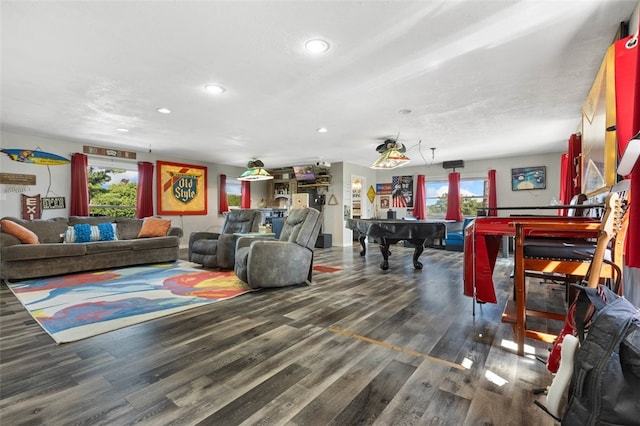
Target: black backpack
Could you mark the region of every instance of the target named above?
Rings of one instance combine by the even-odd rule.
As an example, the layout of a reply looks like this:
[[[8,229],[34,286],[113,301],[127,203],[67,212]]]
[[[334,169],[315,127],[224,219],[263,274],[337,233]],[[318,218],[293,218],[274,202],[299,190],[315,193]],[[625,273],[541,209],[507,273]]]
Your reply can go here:
[[[568,403],[561,425],[640,425],[640,311],[624,298],[619,296],[604,285],[597,288],[580,287],[576,305],[576,326],[581,344],[575,355],[573,374],[569,388]],[[595,308],[586,336],[584,320],[590,307]]]

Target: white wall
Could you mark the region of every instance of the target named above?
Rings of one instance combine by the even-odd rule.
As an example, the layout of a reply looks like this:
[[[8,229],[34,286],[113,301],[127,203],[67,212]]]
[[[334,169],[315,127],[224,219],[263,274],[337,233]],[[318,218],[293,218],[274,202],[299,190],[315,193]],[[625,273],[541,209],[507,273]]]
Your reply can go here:
[[[48,166],[38,165],[13,161],[3,152],[0,156],[0,171],[4,173],[36,175],[36,185],[27,187],[26,195],[57,196],[65,197],[67,208],[62,210],[42,210],[43,219],[68,215],[70,188],[70,165]],[[32,136],[0,132],[0,147],[7,149],[29,149],[34,150],[38,149],[65,157],[70,158],[70,153],[81,151],[82,147],[66,142],[49,140]],[[21,193],[9,192],[8,186],[3,184],[0,188],[0,217],[8,216],[21,217]],[[49,179],[49,170],[52,175]]]
[[[218,182],[220,174],[226,174],[229,178],[239,176],[245,169],[237,167],[172,158],[166,158],[149,152],[137,152],[135,163],[142,161],[154,162],[160,160],[207,166],[207,188],[208,215],[164,216],[172,221],[173,226],[181,227],[185,231],[180,245],[184,247],[188,244],[189,233],[197,231],[215,231],[220,230],[225,218],[218,214]],[[30,195],[65,197],[66,209],[42,210],[42,219],[69,216],[70,194],[70,164],[50,167],[13,161],[5,154],[0,155],[0,171],[6,173],[28,174],[36,176],[36,185],[29,187],[25,194]],[[68,158],[75,152],[82,152],[84,144],[2,131],[0,135],[0,147],[10,149],[38,149]],[[0,217],[10,216],[21,217],[21,204],[20,193],[8,192],[6,185],[0,185]],[[265,198],[266,185],[262,182],[252,183],[251,206],[257,208],[261,199]],[[100,146],[93,143],[85,143],[92,146]],[[154,189],[154,204],[156,195]]]
[[[332,176],[331,184],[327,191],[326,197],[326,202],[323,208],[324,218],[323,233],[332,235],[332,245],[339,246],[344,245],[335,238],[340,238],[344,224],[342,219],[344,198],[342,188],[342,175],[343,163],[332,163],[330,172]],[[330,204],[333,198],[338,203],[334,205]]]

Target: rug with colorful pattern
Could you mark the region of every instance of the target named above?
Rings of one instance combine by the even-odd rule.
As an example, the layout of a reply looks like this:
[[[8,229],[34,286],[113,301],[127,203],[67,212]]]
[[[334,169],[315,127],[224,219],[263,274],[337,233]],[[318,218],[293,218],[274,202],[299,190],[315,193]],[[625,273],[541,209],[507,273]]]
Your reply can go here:
[[[8,283],[9,288],[42,328],[58,343],[71,342],[157,318],[238,296],[254,290],[237,278],[233,271],[215,271],[200,269],[188,262],[179,261],[170,263],[138,266],[74,274]]]
[[[337,272],[343,270],[340,268],[322,265],[314,265],[313,268],[314,271],[322,272],[326,272],[330,273]]]

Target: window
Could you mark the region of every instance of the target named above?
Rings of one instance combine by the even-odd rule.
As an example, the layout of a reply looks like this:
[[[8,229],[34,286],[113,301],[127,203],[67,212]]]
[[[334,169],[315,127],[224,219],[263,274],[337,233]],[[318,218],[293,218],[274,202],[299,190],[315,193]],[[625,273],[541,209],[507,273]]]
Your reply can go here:
[[[478,209],[486,208],[488,201],[488,181],[484,179],[461,179],[460,184],[461,208],[463,216],[476,216]],[[426,187],[427,216],[443,217],[446,215],[448,195],[448,181],[427,181]]]
[[[89,203],[89,215],[94,216],[136,217],[137,188],[138,176],[137,166],[129,163],[107,164],[102,164],[97,160],[93,161],[90,157],[88,171]]]
[[[241,208],[241,202],[242,182],[236,179],[227,178],[226,183],[227,202],[229,208]]]

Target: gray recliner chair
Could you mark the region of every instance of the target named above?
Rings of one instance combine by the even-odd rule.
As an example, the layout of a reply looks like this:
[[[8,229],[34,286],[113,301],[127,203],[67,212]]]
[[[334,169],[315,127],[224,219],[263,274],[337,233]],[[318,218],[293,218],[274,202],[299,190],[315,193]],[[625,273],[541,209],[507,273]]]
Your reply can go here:
[[[244,237],[240,237],[237,242],[235,265],[234,269],[237,276],[253,288],[280,287],[311,282],[313,262],[313,249],[323,221],[323,214],[314,208],[291,209],[284,225],[279,240]]]
[[[235,252],[236,242],[238,238],[237,233],[251,233],[258,232],[260,223],[262,218],[260,211],[249,209],[241,209],[239,210],[231,210],[227,215],[221,233],[207,232],[195,232],[190,234],[188,250],[188,257],[189,261],[201,264],[205,267],[209,268],[230,269],[234,269]]]

